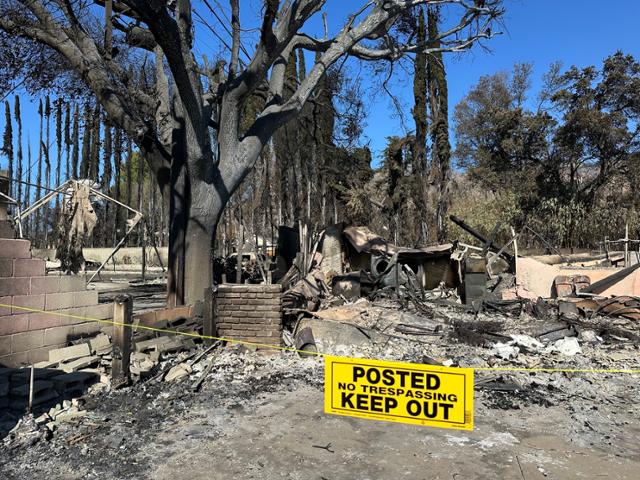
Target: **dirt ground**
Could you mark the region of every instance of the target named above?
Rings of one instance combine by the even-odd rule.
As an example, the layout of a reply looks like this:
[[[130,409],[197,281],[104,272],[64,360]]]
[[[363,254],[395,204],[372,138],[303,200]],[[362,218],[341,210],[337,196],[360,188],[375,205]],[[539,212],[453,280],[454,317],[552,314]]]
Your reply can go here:
[[[51,437],[35,437],[23,444],[5,444],[0,453],[0,478],[11,480],[40,479],[118,479],[201,480],[220,479],[471,479],[604,478],[635,479],[640,468],[640,420],[633,397],[637,395],[637,378],[613,379],[611,388],[590,391],[581,387],[578,394],[567,387],[551,389],[548,382],[533,385],[522,393],[476,390],[474,432],[420,427],[323,414],[323,367],[321,358],[301,359],[291,353],[269,356],[227,349],[216,360],[217,367],[198,392],[192,391],[190,380],[175,384],[149,382],[115,392],[108,391],[86,398],[88,415],[76,422],[62,423]],[[555,374],[579,386],[594,382],[584,378]],[[606,390],[606,397],[598,397],[599,390]]]

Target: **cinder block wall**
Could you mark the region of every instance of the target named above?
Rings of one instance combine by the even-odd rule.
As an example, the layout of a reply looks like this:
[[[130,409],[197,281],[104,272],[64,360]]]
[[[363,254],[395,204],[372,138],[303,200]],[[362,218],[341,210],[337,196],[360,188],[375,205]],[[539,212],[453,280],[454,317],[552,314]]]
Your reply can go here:
[[[0,365],[15,367],[39,362],[47,359],[49,350],[66,346],[69,340],[100,331],[109,330],[105,325],[97,322],[88,322],[80,318],[72,318],[44,313],[29,312],[15,307],[24,307],[69,315],[99,319],[111,319],[113,308],[111,304],[98,305],[98,295],[96,291],[86,291],[86,277],[67,275],[45,275],[45,261],[31,257],[31,249],[29,240],[13,239],[0,239],[0,303],[7,306],[0,306]]]
[[[224,284],[218,286],[218,292],[215,300],[214,315],[218,336],[222,337],[272,345],[281,345],[282,321],[281,285],[250,285]]]

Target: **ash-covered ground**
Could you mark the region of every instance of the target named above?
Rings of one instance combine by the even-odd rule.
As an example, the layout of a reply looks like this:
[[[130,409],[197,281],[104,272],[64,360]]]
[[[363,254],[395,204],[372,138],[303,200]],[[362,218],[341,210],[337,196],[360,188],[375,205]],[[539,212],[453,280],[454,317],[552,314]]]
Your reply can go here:
[[[638,374],[622,373],[582,373],[526,371],[476,371],[474,432],[428,428],[323,414],[323,361],[321,357],[302,358],[294,352],[257,352],[236,346],[211,350],[187,377],[168,383],[158,374],[127,388],[113,391],[107,386],[97,387],[76,402],[83,413],[56,424],[52,430],[27,415],[1,442],[0,477],[10,479],[215,479],[219,478],[264,479],[493,478],[636,478],[640,467],[640,418]],[[558,340],[531,342],[533,336],[546,322],[524,314],[516,318],[496,314],[474,317],[444,308],[441,320],[423,318],[415,312],[402,312],[390,305],[360,302],[351,308],[349,322],[344,322],[345,311],[336,313],[334,322],[369,333],[367,343],[340,333],[342,344],[327,334],[317,349],[328,353],[371,358],[384,358],[418,363],[435,362],[456,366],[491,368],[639,369],[638,348],[633,341],[583,330],[569,343],[580,351],[567,350]],[[405,326],[418,322],[443,324],[425,335]],[[159,362],[158,373],[185,360],[186,352]],[[213,366],[203,381],[199,377],[211,361]],[[486,329],[465,330],[472,322]]]

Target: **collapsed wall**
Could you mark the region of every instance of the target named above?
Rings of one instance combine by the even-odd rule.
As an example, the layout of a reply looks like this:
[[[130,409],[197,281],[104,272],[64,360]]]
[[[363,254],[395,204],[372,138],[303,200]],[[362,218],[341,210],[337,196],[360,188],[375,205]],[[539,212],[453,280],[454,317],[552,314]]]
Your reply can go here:
[[[47,359],[49,350],[66,346],[70,340],[109,329],[104,324],[85,320],[79,317],[89,317],[95,319],[108,319],[112,317],[113,308],[111,304],[98,304],[98,292],[86,290],[86,280],[84,276],[64,275],[45,275],[45,261],[31,256],[31,246],[29,240],[0,238],[0,305],[0,346],[0,365],[12,367],[36,363]],[[31,312],[18,308],[24,307],[45,312]],[[72,315],[77,318],[71,318],[54,314]]]
[[[281,285],[227,284],[218,285],[218,289],[215,299],[214,316],[217,335],[221,337],[244,341],[277,346],[281,345],[282,323]]]

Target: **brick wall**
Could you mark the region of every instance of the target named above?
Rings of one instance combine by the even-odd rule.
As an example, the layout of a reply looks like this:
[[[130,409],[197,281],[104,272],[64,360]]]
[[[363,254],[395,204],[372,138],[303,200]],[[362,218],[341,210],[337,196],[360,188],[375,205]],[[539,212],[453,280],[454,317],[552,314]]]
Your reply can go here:
[[[45,261],[31,257],[30,242],[26,240],[14,239],[0,239],[0,303],[6,306],[0,306],[0,365],[11,367],[35,363],[47,359],[49,350],[67,345],[69,339],[76,338],[103,330],[108,330],[108,326],[95,322],[88,322],[80,318],[73,318],[45,313],[47,312],[99,319],[111,319],[113,308],[111,304],[99,304],[97,291],[86,291],[86,280],[83,276],[61,275],[45,275]],[[25,307],[45,311],[43,312],[28,312],[17,307]]]
[[[281,285],[248,285],[224,284],[218,286],[218,292],[215,299],[214,316],[218,336],[272,345],[280,345],[282,328]]]

